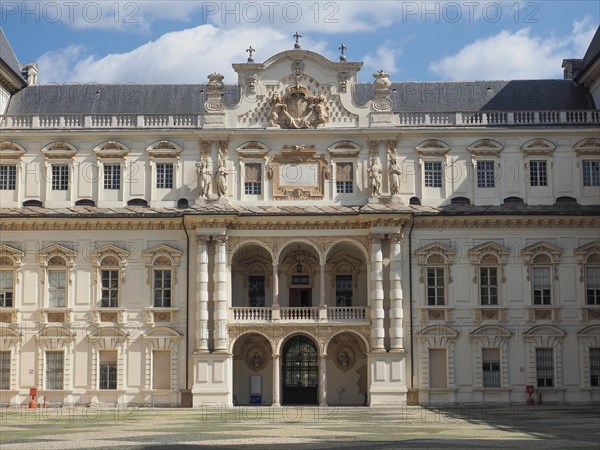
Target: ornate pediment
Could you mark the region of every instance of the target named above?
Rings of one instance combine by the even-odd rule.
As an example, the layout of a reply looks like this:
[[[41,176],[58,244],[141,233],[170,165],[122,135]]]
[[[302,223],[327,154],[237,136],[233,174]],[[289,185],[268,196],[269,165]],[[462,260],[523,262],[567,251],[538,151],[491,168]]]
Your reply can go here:
[[[493,140],[489,139],[482,139],[471,144],[467,149],[473,157],[482,156],[492,156],[496,157],[499,156],[504,147],[503,145]]]
[[[271,107],[269,115],[269,124],[273,127],[277,127],[287,129],[295,129],[316,128],[329,122],[329,114],[326,107],[326,99],[323,94],[315,95],[311,95],[307,87],[298,83],[296,85],[288,86],[284,94],[276,93],[271,97]]]
[[[270,150],[266,145],[256,141],[249,141],[238,147],[236,150],[237,153],[240,158],[262,158],[266,157]]]
[[[69,159],[74,158],[78,151],[74,146],[68,143],[60,141],[62,142],[54,142],[44,147],[41,151],[46,159]]]
[[[8,141],[0,142],[0,159],[10,159],[14,160],[19,159],[26,153],[26,150],[21,146],[13,142]]]
[[[106,141],[95,148],[93,151],[97,158],[124,158],[129,152],[129,148],[123,144],[117,141]]]
[[[574,145],[574,149],[577,156],[600,156],[600,139],[594,138],[589,138],[580,141]]]
[[[182,149],[180,146],[170,141],[163,140],[154,143],[149,146],[146,151],[151,158],[175,158],[179,159]]]
[[[449,145],[442,141],[435,139],[430,139],[419,144],[416,148],[417,153],[422,157],[427,156],[438,156],[445,157],[451,149]]]
[[[550,156],[555,152],[556,146],[551,142],[545,139],[540,138],[531,140],[524,144],[521,148],[522,151],[525,156]]]
[[[331,156],[340,157],[357,157],[360,152],[361,148],[358,144],[350,141],[340,141],[327,148]]]

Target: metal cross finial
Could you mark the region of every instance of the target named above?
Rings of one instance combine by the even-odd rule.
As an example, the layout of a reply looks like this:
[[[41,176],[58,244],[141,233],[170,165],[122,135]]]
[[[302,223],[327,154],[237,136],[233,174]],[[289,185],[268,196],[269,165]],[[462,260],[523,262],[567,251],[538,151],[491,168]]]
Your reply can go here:
[[[297,30],[296,33],[292,36],[295,38],[295,42],[294,47],[296,49],[300,49],[301,47],[300,42],[299,44],[299,39],[303,37]]]
[[[247,50],[246,48],[246,52],[249,53],[249,56],[247,60],[248,63],[253,63],[254,61],[252,55],[256,50],[252,48],[251,44]]]
[[[347,50],[348,47],[343,44],[343,42],[339,48],[340,52],[341,50],[340,61],[346,61],[345,50]]]

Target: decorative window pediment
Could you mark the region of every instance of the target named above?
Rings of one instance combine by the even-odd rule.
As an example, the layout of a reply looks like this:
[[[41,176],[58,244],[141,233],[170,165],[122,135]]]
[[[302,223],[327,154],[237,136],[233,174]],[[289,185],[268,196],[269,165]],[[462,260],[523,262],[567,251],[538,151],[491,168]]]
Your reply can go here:
[[[512,337],[512,332],[504,327],[497,325],[484,325],[479,327],[470,333],[472,339],[480,338],[487,339],[492,338],[496,338],[500,340],[505,339]]]
[[[361,147],[357,144],[353,142],[349,141],[338,141],[328,148],[328,151],[332,157],[338,157],[353,158],[357,157],[361,150]]]
[[[5,141],[0,143],[0,160],[16,160],[21,159],[26,152],[25,148],[13,142],[9,141]]]
[[[435,139],[431,139],[423,142],[416,146],[416,152],[422,157],[430,156],[439,157],[444,157],[448,154],[451,149],[449,145],[442,141]]]
[[[183,150],[179,145],[171,141],[166,140],[163,140],[152,143],[146,150],[150,158],[174,158],[179,159],[181,154]]]
[[[183,253],[179,250],[164,244],[161,244],[156,246],[142,252],[142,256],[147,264],[153,264],[156,257],[160,255],[167,255],[171,260],[173,265],[179,265],[179,261]]]
[[[0,258],[8,257],[12,261],[12,265],[20,267],[23,263],[23,259],[26,253],[18,249],[7,244],[2,243],[0,246]]]
[[[525,156],[552,156],[556,148],[554,144],[548,140],[540,138],[534,139],[527,142],[521,146],[521,150]]]
[[[161,326],[152,328],[142,335],[142,339],[146,341],[154,341],[155,343],[154,348],[170,348],[176,342],[183,338],[183,336],[175,330],[168,327]]]
[[[580,273],[579,280],[582,284],[584,281],[586,264],[600,265],[600,241],[595,241],[579,247],[574,250],[574,254],[577,258],[578,264],[580,269]]]
[[[477,283],[478,279],[479,269],[482,266],[496,266],[499,268],[500,278],[503,284],[506,280],[504,272],[504,267],[506,263],[506,257],[510,254],[510,250],[494,242],[486,242],[470,250],[469,253],[474,270],[473,282]]]
[[[64,142],[60,141],[58,142],[54,142],[45,146],[41,151],[46,159],[73,159],[79,151],[71,144]]]
[[[580,141],[574,145],[574,149],[577,156],[600,156],[600,139],[594,138],[589,138]]]
[[[8,349],[13,346],[21,342],[22,334],[15,329],[11,326],[0,326],[0,349]]]
[[[576,333],[580,337],[588,338],[593,337],[599,338],[598,339],[600,343],[600,324],[593,324],[595,325],[590,325],[585,327]]]
[[[243,144],[236,149],[237,154],[240,159],[247,158],[265,158],[268,154],[270,152],[270,148],[264,144],[260,142],[254,141],[250,141]]]
[[[70,330],[66,327],[62,326],[47,325],[39,331],[35,337],[37,342],[43,342],[50,346],[47,348],[60,348],[75,341],[75,333]]]
[[[540,338],[558,338],[562,339],[566,336],[566,332],[555,326],[551,325],[537,325],[525,331],[523,334],[525,340],[534,340]],[[550,343],[548,346],[552,346]]]
[[[94,266],[96,267],[95,276],[95,281],[97,282],[98,273],[103,266],[114,266],[119,268],[121,281],[125,283],[125,268],[127,263],[127,259],[130,254],[127,250],[122,249],[112,244],[108,244],[101,247],[90,252],[90,256],[95,260]]]
[[[558,272],[556,269],[556,265],[558,264],[563,251],[559,248],[546,242],[539,242],[522,249],[521,254],[527,266],[527,280],[531,281],[531,270],[533,265],[538,264],[552,267],[554,274],[554,278],[558,280]]]
[[[127,340],[130,335],[120,327],[107,326],[97,328],[86,336],[86,339],[93,345],[101,349],[115,349]]]
[[[425,279],[425,266],[443,266],[446,270],[446,283],[452,283],[451,266],[454,259],[457,254],[457,250],[449,246],[439,242],[434,242],[416,250],[415,253],[417,257],[420,268],[420,276],[419,280],[422,284]]]
[[[77,252],[67,247],[60,244],[53,244],[35,253],[39,263],[44,266],[47,266],[51,259],[56,256],[65,258],[66,264],[67,265],[72,267],[74,264],[74,259],[77,255]]]
[[[432,339],[439,340],[439,347],[443,347],[447,345],[447,340],[454,341],[460,337],[460,333],[449,326],[436,324],[428,326],[418,332],[417,331],[417,336],[422,340]]]
[[[105,158],[115,158],[120,159],[125,158],[130,151],[128,147],[121,143],[117,141],[106,141],[92,150],[98,159]]]
[[[472,157],[478,157],[482,156],[486,157],[498,157],[500,153],[504,148],[504,146],[496,141],[489,139],[483,139],[477,141],[470,145],[467,149],[471,154]]]

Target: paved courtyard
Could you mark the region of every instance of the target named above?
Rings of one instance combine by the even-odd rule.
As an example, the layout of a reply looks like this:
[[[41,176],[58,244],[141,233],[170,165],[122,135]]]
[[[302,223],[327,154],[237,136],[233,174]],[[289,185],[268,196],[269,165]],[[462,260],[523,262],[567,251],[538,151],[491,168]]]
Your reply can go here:
[[[0,446],[3,450],[45,448],[127,448],[131,449],[177,447],[226,449],[233,448],[256,449],[306,449],[329,448],[335,449],[454,448],[599,448],[600,444],[600,411],[598,407],[548,406],[482,406],[462,405],[433,408],[411,407],[379,408],[240,407],[225,409],[212,404],[203,408],[181,409],[67,407],[33,411],[25,409],[3,408],[0,420]]]

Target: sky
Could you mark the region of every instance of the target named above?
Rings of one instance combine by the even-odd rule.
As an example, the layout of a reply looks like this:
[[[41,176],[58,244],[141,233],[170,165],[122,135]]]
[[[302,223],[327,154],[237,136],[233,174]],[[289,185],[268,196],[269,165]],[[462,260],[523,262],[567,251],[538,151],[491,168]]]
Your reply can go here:
[[[210,72],[225,74],[225,82],[236,83],[237,77],[230,64],[245,62],[248,57],[246,50],[250,45],[256,50],[253,56],[255,62],[264,62],[277,52],[293,49],[295,32],[299,30],[302,49],[315,51],[334,61],[339,59],[341,43],[345,45],[348,61],[364,62],[359,81],[370,82],[375,71],[382,69],[390,73],[393,81],[488,80],[562,78],[561,62],[565,58],[582,58],[600,22],[600,2],[596,0],[582,1],[359,1],[349,0],[327,1],[114,1],[22,1],[0,0],[0,23],[20,63],[38,63],[40,83],[88,82],[101,83],[205,83]]]

